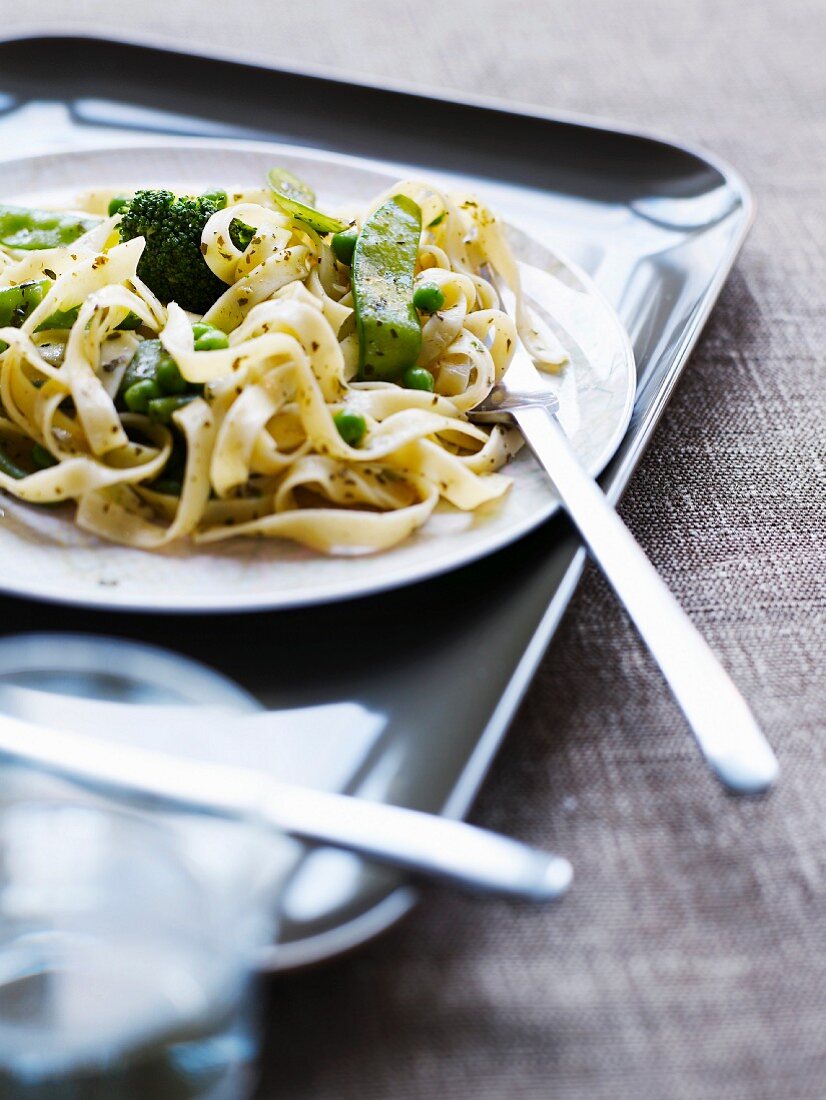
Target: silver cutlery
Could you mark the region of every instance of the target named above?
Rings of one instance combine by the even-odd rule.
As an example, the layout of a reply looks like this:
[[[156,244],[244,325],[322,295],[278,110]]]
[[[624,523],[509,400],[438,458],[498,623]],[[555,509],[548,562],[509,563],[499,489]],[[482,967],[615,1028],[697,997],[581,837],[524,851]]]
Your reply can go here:
[[[478,423],[516,423],[531,450],[550,477],[565,508],[591,553],[627,610],[669,684],[709,765],[726,786],[739,793],[757,793],[769,787],[778,775],[778,761],[740,693],[596,483],[582,467],[557,417],[558,402],[519,340],[507,372],[485,400],[467,415]],[[515,297],[492,271],[485,274],[496,284],[505,310],[515,316]]]
[[[534,901],[554,900],[566,891],[572,879],[572,866],[562,857],[536,850],[509,838],[457,821],[410,809],[281,782],[249,769],[174,756],[101,738],[52,728],[0,713],[0,753],[109,796],[113,794],[143,804],[158,803],[165,809],[242,821],[301,840],[355,852],[368,859],[479,892]],[[228,721],[226,712],[209,713],[209,708],[198,708],[204,721]],[[171,724],[184,707],[169,707]]]

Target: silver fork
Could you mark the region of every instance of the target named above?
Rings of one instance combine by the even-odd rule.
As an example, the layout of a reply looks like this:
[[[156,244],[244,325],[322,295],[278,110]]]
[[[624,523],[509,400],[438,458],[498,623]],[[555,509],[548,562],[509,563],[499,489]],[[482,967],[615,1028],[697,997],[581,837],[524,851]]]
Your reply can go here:
[[[557,418],[558,401],[535,366],[520,340],[507,372],[485,400],[469,413],[469,419],[481,423],[515,423],[555,486],[560,499],[595,560],[621,600],[669,684],[709,765],[726,786],[740,793],[757,793],[769,787],[778,775],[778,761],[740,693],[595,482],[581,466]],[[514,295],[492,272],[505,311],[515,314]]]

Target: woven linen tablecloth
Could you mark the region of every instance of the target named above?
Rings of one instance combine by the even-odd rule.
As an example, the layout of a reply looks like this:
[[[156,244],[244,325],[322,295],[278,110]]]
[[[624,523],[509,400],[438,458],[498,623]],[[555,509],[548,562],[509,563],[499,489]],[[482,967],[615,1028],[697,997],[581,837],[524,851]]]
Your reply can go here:
[[[62,27],[151,36],[184,47],[302,66],[307,64],[605,116],[700,141],[738,166],[758,194],[758,222],[621,506],[622,515],[753,705],[781,760],[782,782],[771,796],[748,801],[727,796],[707,773],[656,670],[600,577],[590,569],[546,657],[477,807],[475,821],[568,854],[576,867],[576,885],[559,907],[542,909],[471,901],[434,890],[405,924],[347,960],[272,984],[261,1099],[272,1100],[820,1100],[826,1098],[826,598],[826,374],[826,233],[826,4],[821,0],[643,0],[388,2],[286,4],[143,0],[139,3],[39,0],[36,9],[4,5],[4,30]]]

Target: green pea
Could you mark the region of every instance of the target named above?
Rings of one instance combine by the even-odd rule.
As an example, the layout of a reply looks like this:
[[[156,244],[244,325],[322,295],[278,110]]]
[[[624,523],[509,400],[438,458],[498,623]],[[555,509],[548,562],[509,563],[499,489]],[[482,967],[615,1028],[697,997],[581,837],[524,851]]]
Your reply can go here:
[[[230,346],[227,335],[219,330],[215,329],[211,329],[195,339],[194,348],[196,351],[217,350],[224,349]]]
[[[430,371],[424,368],[414,367],[410,367],[404,372],[402,380],[404,387],[411,389],[422,390],[432,392],[434,389],[434,378]]]
[[[39,444],[34,444],[31,451],[31,459],[34,466],[38,469],[45,469],[57,465],[58,460],[44,447]]]
[[[358,228],[354,226],[348,229],[338,233],[334,234],[331,240],[331,246],[336,259],[346,266],[351,265],[357,239],[358,235]]]
[[[164,356],[159,362],[156,370],[155,379],[162,392],[167,395],[179,395],[186,391],[187,383],[181,374],[177,364],[170,356]]]
[[[159,397],[148,401],[147,411],[150,418],[153,422],[166,424],[170,423],[173,413],[195,399],[195,395],[182,395]]]
[[[218,209],[222,209],[226,207],[228,202],[228,196],[226,191],[219,188],[211,188],[202,193],[202,198],[212,202]]]
[[[228,346],[228,340],[226,334],[220,329],[206,322],[194,322],[192,326],[195,350],[208,350],[221,349]]]
[[[132,384],[123,394],[123,400],[129,410],[138,413],[146,413],[150,402],[161,396],[161,391],[156,381],[149,378],[145,378]]]
[[[130,201],[129,197],[123,195],[119,195],[111,199],[108,205],[108,215],[111,216],[120,212]]]
[[[441,289],[434,284],[423,284],[416,289],[413,296],[413,304],[416,309],[422,312],[429,313],[435,313],[444,306],[445,301],[445,297]]]
[[[344,442],[353,447],[357,447],[365,435],[367,427],[365,419],[361,414],[349,412],[344,410],[335,414],[333,418],[337,429]]]

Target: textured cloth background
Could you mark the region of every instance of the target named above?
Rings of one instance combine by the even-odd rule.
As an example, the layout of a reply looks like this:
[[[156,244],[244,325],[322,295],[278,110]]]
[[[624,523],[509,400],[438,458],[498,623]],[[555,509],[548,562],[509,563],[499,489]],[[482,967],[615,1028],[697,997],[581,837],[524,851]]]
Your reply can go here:
[[[184,46],[479,92],[553,108],[591,112],[697,139],[731,160],[755,187],[760,207],[755,229],[621,507],[624,517],[748,697],[782,758],[782,783],[769,798],[741,802],[725,795],[707,774],[657,673],[599,576],[589,572],[545,661],[476,810],[475,821],[570,854],[578,873],[574,890],[557,909],[484,904],[433,892],[407,923],[349,960],[274,984],[262,1099],[313,1100],[822,1100],[826,1095],[826,597],[826,429],[824,425],[826,96],[826,4],[821,0],[629,0],[399,2],[287,4],[144,0],[140,3],[38,0],[37,27],[66,26],[164,38]],[[3,30],[32,27],[32,11],[3,3]]]

